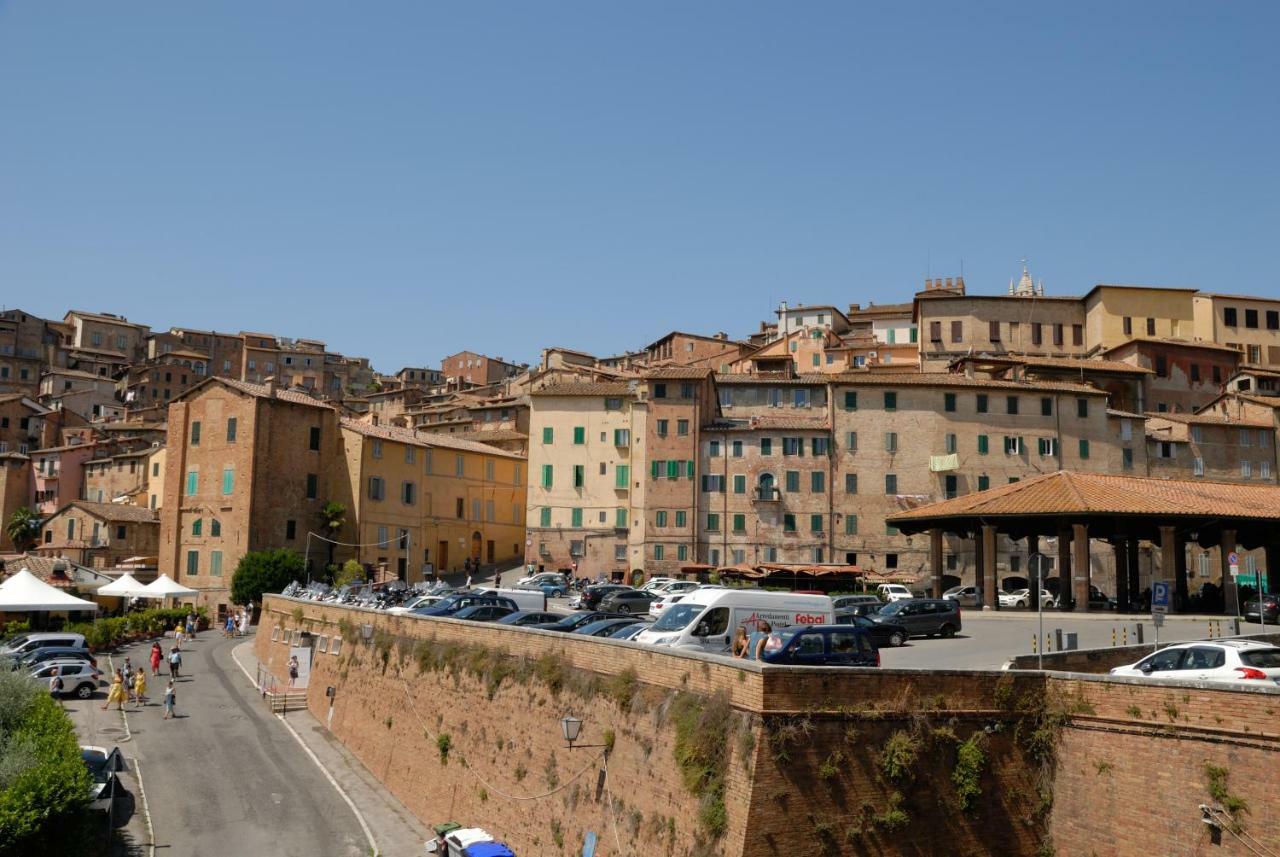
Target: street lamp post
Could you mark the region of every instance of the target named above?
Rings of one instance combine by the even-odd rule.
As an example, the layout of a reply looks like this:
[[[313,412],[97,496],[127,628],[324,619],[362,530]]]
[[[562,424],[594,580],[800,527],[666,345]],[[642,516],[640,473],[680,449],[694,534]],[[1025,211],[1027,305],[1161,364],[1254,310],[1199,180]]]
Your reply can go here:
[[[1034,569],[1034,576],[1035,596],[1037,600],[1038,634],[1036,649],[1038,661],[1038,669],[1043,670],[1043,651],[1044,643],[1043,620],[1043,573],[1045,558],[1043,554],[1035,553],[1030,559]]]

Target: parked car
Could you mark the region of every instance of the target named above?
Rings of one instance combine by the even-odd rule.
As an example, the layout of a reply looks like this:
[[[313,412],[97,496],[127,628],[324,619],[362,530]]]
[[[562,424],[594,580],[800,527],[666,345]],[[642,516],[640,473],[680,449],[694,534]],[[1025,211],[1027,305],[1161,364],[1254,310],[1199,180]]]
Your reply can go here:
[[[47,686],[56,668],[63,681],[63,696],[74,695],[81,699],[89,699],[97,690],[100,685],[101,675],[100,671],[86,660],[76,659],[46,661],[35,665],[30,672],[31,677],[40,681],[43,685]]]
[[[999,592],[998,597],[999,606],[1003,608],[1026,608],[1031,606],[1031,589],[1021,589],[1011,592]],[[1055,600],[1051,592],[1041,589],[1041,603],[1044,608],[1051,608],[1055,606]]]
[[[819,626],[790,626],[773,632],[765,642],[761,658],[765,663],[813,666],[856,666],[875,667],[880,665],[879,653],[868,631],[855,625],[823,625]]]
[[[103,747],[87,745],[81,745],[82,758],[92,777],[93,782],[90,787],[90,809],[97,811],[109,811],[115,796],[118,784],[117,772],[123,768],[123,762],[118,747],[109,751]]]
[[[517,626],[525,626],[557,622],[564,618],[564,614],[541,611],[522,611],[510,613],[497,620],[497,624]]]
[[[418,609],[423,609],[428,608],[440,602],[444,596],[436,595],[421,595],[410,599],[404,603],[387,609],[385,612],[391,615],[403,615]]]
[[[979,601],[978,591],[976,586],[954,586],[944,592],[942,596],[944,599],[957,601],[963,606],[968,606],[975,607],[980,606]]]
[[[518,579],[515,588],[529,588],[538,589],[544,586],[558,587],[562,592],[567,591],[569,587],[569,582],[564,574],[557,572],[541,572]]]
[[[897,647],[905,645],[911,634],[903,624],[889,621],[875,622],[863,615],[858,615],[851,612],[837,612],[835,619],[835,624],[842,625],[853,625],[866,630],[878,648],[889,647]]]
[[[855,605],[862,604],[874,605],[877,609],[884,604],[878,596],[869,594],[861,594],[859,595],[850,595],[832,596],[833,607],[837,613],[849,610]]]
[[[516,588],[510,589],[479,588],[472,591],[475,594],[496,597],[505,597],[514,602],[519,610],[546,610],[546,600],[549,596],[545,590]]]
[[[609,593],[602,600],[599,606],[601,610],[627,614],[643,614],[647,613],[652,602],[659,599],[656,594],[633,589],[625,589]]]
[[[1259,600],[1250,600],[1245,603],[1243,609],[1244,619],[1249,622],[1263,622],[1267,624],[1280,624],[1280,598],[1274,595],[1265,595]]]
[[[643,584],[640,588],[645,591],[654,591],[674,581],[674,578],[660,576],[652,578]]]
[[[879,613],[883,608],[887,606],[884,602],[870,602],[854,604],[838,612],[846,614],[860,616],[870,616]]]
[[[900,584],[882,584],[877,587],[877,591],[882,601],[893,602],[910,599],[914,598],[914,594],[904,585]]]
[[[652,622],[633,622],[630,624],[617,628],[610,636],[612,639],[631,640],[635,638],[638,634],[651,627]]]
[[[635,624],[634,619],[628,618],[617,618],[603,619],[580,626],[573,631],[574,634],[598,637],[611,637],[613,633],[623,628]]]
[[[83,660],[89,662],[92,666],[97,667],[96,660],[87,648],[75,647],[50,646],[34,650],[24,656],[19,660],[14,660],[14,668],[33,668],[51,660]]]
[[[961,628],[960,607],[957,601],[946,599],[922,599],[898,601],[888,604],[878,613],[868,617],[873,622],[897,624],[906,628],[911,636],[934,636],[953,637]]]
[[[649,605],[648,613],[655,618],[659,617],[667,610],[674,605],[680,602],[688,593],[678,593],[672,594],[660,593],[658,598]]]
[[[433,826],[433,830],[445,839],[445,851],[448,857],[514,857],[514,852],[504,844],[497,841],[482,828],[464,828],[453,822]],[[437,854],[440,847],[436,838],[425,843],[425,851],[430,854]]]
[[[608,618],[632,618],[620,614],[601,611],[586,611],[568,615],[555,622],[542,623],[526,626],[547,630],[569,633],[586,624]]]
[[[714,653],[728,652],[736,628],[742,626],[750,632],[755,630],[760,622],[766,621],[775,629],[796,625],[830,624],[834,616],[830,597],[823,595],[807,595],[751,589],[706,589],[690,593],[678,604],[664,612],[654,625],[636,637],[637,642]]]
[[[1280,683],[1280,647],[1256,641],[1244,640],[1220,640],[1211,642],[1192,642],[1175,644],[1162,649],[1132,664],[1111,669],[1110,674],[1120,676],[1142,676],[1159,679],[1208,681],[1252,685],[1257,683],[1272,684]]]
[[[409,615],[418,616],[452,616],[464,608],[477,605],[499,605],[507,607],[513,612],[519,609],[515,602],[508,598],[504,597],[475,595],[467,593],[459,593],[448,597],[430,607],[412,610]]]
[[[54,646],[72,648],[88,649],[83,634],[56,632],[36,632],[19,635],[5,642],[4,646],[0,648],[0,657],[7,657],[17,659],[39,648]]]
[[[595,584],[587,587],[582,593],[579,600],[579,609],[593,610],[598,608],[604,597],[612,592],[632,589],[631,587],[619,584]]]
[[[506,616],[519,611],[510,606],[501,604],[478,604],[469,607],[465,607],[453,614],[452,618],[461,620],[489,622],[498,620]]]

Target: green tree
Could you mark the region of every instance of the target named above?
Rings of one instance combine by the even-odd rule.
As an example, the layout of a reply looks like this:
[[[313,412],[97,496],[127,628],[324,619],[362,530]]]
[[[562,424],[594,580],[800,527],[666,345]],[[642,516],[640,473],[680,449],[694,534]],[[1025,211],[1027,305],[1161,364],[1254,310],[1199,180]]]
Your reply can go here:
[[[238,564],[232,578],[231,595],[233,603],[260,602],[264,593],[279,593],[290,581],[301,581],[305,574],[305,561],[303,556],[295,551],[287,549],[247,552]]]
[[[345,515],[347,510],[345,505],[332,501],[325,503],[320,512],[323,535],[330,540],[327,544],[328,552],[327,566],[334,566],[335,542],[345,524]]]
[[[26,551],[35,545],[37,541],[37,534],[40,524],[40,518],[34,510],[27,506],[23,506],[16,509],[6,523],[5,533],[19,551]]]
[[[365,579],[365,568],[357,561],[353,559],[345,562],[335,576],[334,585],[338,587]]]

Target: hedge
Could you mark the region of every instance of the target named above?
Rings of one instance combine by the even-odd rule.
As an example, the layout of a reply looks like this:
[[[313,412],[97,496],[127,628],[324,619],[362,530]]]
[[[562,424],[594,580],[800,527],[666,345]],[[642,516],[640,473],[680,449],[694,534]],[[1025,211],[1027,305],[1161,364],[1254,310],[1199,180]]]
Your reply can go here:
[[[91,623],[72,623],[65,627],[66,632],[83,634],[90,649],[96,651],[114,647],[125,642],[159,636],[184,621],[191,610],[186,607],[173,608],[158,608],[134,612],[121,617],[99,619]],[[207,610],[203,607],[195,609],[201,627],[208,627]]]
[[[88,803],[92,778],[83,762],[73,725],[61,706],[46,693],[40,683],[16,671],[0,676],[0,857],[12,855],[85,853],[86,838],[90,833]]]

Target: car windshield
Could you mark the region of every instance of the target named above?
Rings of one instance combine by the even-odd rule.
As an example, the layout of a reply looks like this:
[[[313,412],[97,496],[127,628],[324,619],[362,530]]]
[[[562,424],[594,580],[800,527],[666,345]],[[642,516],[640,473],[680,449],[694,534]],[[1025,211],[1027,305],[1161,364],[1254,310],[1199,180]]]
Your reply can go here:
[[[20,635],[9,639],[4,642],[3,646],[5,649],[14,650],[18,649],[30,639],[30,635]]]
[[[1242,663],[1248,666],[1264,669],[1280,668],[1280,648],[1243,651],[1240,656]]]
[[[677,631],[682,630],[689,626],[704,610],[704,605],[680,603],[663,612],[662,616],[651,628],[655,631]]]
[[[906,602],[899,601],[888,604],[879,611],[881,615],[896,615],[907,607]]]

